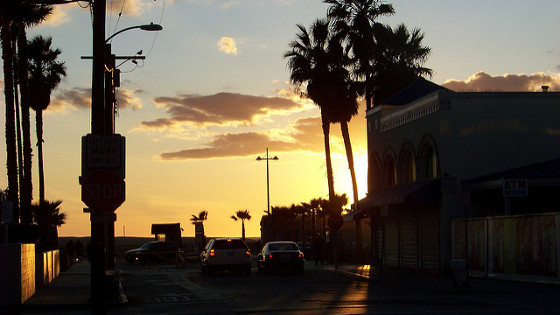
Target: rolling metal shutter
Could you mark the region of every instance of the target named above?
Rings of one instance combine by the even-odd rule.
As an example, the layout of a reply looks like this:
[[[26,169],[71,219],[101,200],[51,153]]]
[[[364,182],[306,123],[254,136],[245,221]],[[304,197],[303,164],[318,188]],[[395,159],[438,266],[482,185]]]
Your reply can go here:
[[[384,258],[386,266],[398,266],[399,260],[399,242],[398,217],[395,211],[391,211],[388,217],[385,217],[385,247]]]
[[[440,264],[439,227],[439,215],[436,209],[426,209],[422,211],[421,224],[421,270],[439,270]]]
[[[416,209],[401,209],[399,212],[399,219],[401,235],[400,245],[401,251],[400,267],[418,269],[419,264],[418,257],[418,218]]]

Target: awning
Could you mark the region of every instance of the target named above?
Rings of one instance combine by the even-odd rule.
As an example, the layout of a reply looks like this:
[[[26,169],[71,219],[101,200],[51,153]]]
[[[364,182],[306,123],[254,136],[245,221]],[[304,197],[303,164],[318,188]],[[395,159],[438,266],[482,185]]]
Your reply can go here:
[[[357,209],[368,209],[391,205],[414,203],[439,202],[441,201],[441,179],[432,179],[423,181],[416,182],[392,186],[379,189],[370,194],[365,198],[359,201]]]

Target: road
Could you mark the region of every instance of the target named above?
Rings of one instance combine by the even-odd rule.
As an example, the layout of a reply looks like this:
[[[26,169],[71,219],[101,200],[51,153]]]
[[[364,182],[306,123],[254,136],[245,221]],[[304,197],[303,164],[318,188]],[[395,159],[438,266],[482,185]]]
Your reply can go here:
[[[113,309],[108,313],[121,314],[367,314],[419,314],[471,314],[476,312],[526,314],[560,313],[559,287],[515,282],[471,279],[471,289],[453,289],[450,282],[441,278],[421,277],[419,281],[391,279],[371,283],[358,280],[343,274],[308,264],[303,275],[288,273],[258,274],[255,267],[251,276],[230,273],[202,276],[194,266],[185,269],[167,268],[155,266],[124,266],[124,287],[129,303],[124,309]],[[424,287],[420,283],[430,279],[437,279]]]

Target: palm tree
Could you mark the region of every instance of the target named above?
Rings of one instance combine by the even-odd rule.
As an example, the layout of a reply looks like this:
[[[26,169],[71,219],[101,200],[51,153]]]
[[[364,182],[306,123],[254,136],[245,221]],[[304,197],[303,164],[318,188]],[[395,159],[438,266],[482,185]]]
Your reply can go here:
[[[365,97],[367,110],[371,107],[373,91],[373,79],[374,74],[373,63],[376,46],[374,34],[374,29],[378,26],[377,19],[382,16],[394,14],[394,10],[391,4],[387,4],[380,0],[324,0],[323,2],[330,5],[327,15],[330,20],[333,21],[333,26],[336,31],[346,38],[347,43],[352,52],[355,63],[354,75],[362,80],[361,89],[361,94]]]
[[[37,36],[28,43],[29,59],[29,93],[31,106],[36,113],[36,126],[38,153],[39,187],[39,204],[43,204],[45,200],[45,190],[43,160],[43,111],[46,110],[50,103],[50,97],[52,92],[58,85],[66,74],[64,62],[57,61],[61,51],[58,49],[52,50],[51,46],[52,42],[52,37],[45,38],[41,36]]]
[[[251,215],[250,215],[248,210],[237,210],[234,216],[233,214],[231,217],[234,221],[241,220],[242,222],[242,239],[245,240],[245,229],[244,222],[245,220],[249,220],[251,219]]]
[[[39,249],[47,250],[56,249],[58,248],[58,233],[57,228],[66,222],[67,214],[61,211],[60,206],[62,202],[60,199],[56,201],[44,201],[44,205],[34,204],[31,207],[33,220],[39,225],[39,233],[40,237],[38,245],[37,245]]]
[[[190,220],[195,227],[195,241],[199,248],[202,248],[206,242],[206,239],[204,231],[204,227],[203,223],[206,219],[207,221],[208,211],[204,210],[203,210],[199,212],[198,216],[192,214],[192,216]],[[200,226],[201,230],[198,234],[197,232],[197,227]]]
[[[291,72],[290,77],[291,82],[297,85],[299,89],[306,85],[306,91],[301,93],[311,99],[314,103],[320,107],[325,150],[328,189],[329,195],[329,200],[334,194],[334,183],[329,141],[330,133],[330,108],[334,98],[332,94],[335,89],[335,83],[331,80],[332,55],[329,50],[329,45],[332,40],[332,34],[330,33],[328,21],[321,19],[317,19],[312,25],[309,31],[303,25],[297,25],[299,32],[296,36],[298,38],[289,44],[290,50],[284,54],[284,58],[288,59],[288,66]]]
[[[11,35],[13,3],[10,1],[0,1],[0,33],[2,45],[2,52],[4,79],[5,108],[5,132],[7,160],[7,177],[8,181],[7,194],[7,200],[13,202],[15,211],[14,216],[15,222],[19,222],[19,206],[18,197],[19,195],[18,182],[17,152],[16,145],[15,108],[14,99],[14,78],[13,74],[14,62],[14,52],[12,48],[12,33]]]
[[[32,197],[31,176],[31,155],[29,113],[29,108],[27,100],[27,59],[25,53],[26,40],[22,40],[25,36],[25,27],[40,22],[51,11],[51,7],[39,4],[25,3],[21,1],[0,1],[0,21],[2,44],[2,51],[4,74],[6,109],[6,136],[7,164],[9,199],[14,203],[16,211],[14,217],[19,218],[19,210],[21,207],[21,218],[23,223],[31,223],[32,218],[30,206]],[[16,133],[14,95],[16,78],[14,75],[16,67],[18,71],[17,81],[20,85],[22,99],[23,133],[24,158],[19,170],[22,174],[21,191],[18,191],[18,174],[16,142]],[[17,39],[18,45],[18,59],[14,58],[16,51],[13,44]],[[21,205],[17,200],[21,192]]]
[[[15,26],[17,30],[18,64],[17,71],[20,89],[21,122],[23,145],[23,167],[20,167],[20,171],[23,171],[23,183],[21,183],[21,192],[20,192],[22,223],[31,223],[31,215],[32,185],[32,156],[30,128],[30,112],[29,91],[28,50],[27,46],[28,44],[25,28],[41,23],[52,12],[53,8],[46,5],[25,3],[18,1],[19,6],[14,15]]]
[[[373,98],[375,103],[378,103],[392,95],[411,83],[419,77],[427,75],[432,76],[432,70],[422,66],[427,59],[431,51],[429,47],[423,45],[424,34],[418,29],[408,30],[404,24],[400,24],[394,29],[387,25],[381,26],[376,29],[375,35],[378,46],[374,64],[375,72],[375,83],[373,91]]]
[[[208,212],[209,211],[203,210],[201,211],[200,211],[198,216],[197,216],[193,214],[191,216],[190,222],[191,220],[193,225],[194,224],[198,222],[202,222],[206,220],[207,220]]]

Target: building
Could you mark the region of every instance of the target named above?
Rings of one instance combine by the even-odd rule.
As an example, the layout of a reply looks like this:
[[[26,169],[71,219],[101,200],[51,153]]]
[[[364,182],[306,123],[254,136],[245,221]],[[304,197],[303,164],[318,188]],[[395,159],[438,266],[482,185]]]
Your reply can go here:
[[[366,110],[369,161],[368,179],[368,195],[357,204],[357,212],[371,218],[373,261],[387,265],[421,270],[446,271],[451,257],[450,227],[452,218],[559,211],[560,205],[553,200],[560,183],[560,92],[520,92],[454,92],[423,79],[419,79],[378,106]]]

